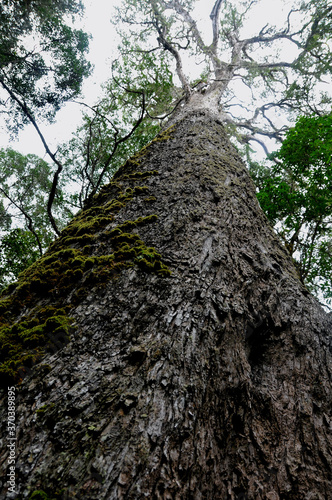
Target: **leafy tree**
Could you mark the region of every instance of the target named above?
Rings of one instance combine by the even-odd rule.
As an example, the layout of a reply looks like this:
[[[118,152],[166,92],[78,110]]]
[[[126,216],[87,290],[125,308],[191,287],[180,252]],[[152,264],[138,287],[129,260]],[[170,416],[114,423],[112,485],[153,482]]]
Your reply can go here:
[[[155,135],[161,120],[170,113],[193,106],[208,107],[218,114],[239,142],[257,141],[266,151],[265,138],[282,140],[286,127],[280,124],[280,112],[288,113],[292,119],[300,112],[321,114],[329,107],[330,99],[323,90],[322,81],[331,71],[332,60],[328,44],[330,33],[331,6],[325,1],[295,4],[286,12],[283,26],[266,25],[250,36],[245,30],[247,19],[260,2],[229,2],[215,1],[211,14],[213,40],[209,45],[205,42],[191,13],[194,5],[193,1],[174,1],[152,0],[146,2],[131,0],[118,9],[118,16],[115,21],[122,40],[119,59],[113,64],[113,77],[105,87],[105,97],[84,118],[84,123],[74,139],[63,149],[67,172],[71,179],[76,179],[77,191],[74,202],[82,208],[86,198],[114,173],[121,163]],[[265,185],[259,196],[269,203],[268,215],[273,223],[283,224],[280,231],[292,252],[299,252],[299,270],[302,278],[316,294],[319,287],[323,287],[325,297],[329,296],[329,231],[324,216],[319,223],[318,211],[308,208],[309,199],[318,202],[317,193],[312,192],[317,183],[311,182],[311,191],[306,192],[303,186],[290,195],[291,185],[284,180],[276,187],[277,171],[282,168],[279,158],[279,164],[264,173]],[[192,69],[185,71],[185,52],[194,60],[203,60],[199,75],[193,76]],[[239,98],[244,87],[250,87],[251,99],[246,103]],[[296,179],[299,174],[294,166],[284,161],[283,166],[294,173],[287,174]],[[329,189],[320,189],[320,203],[327,203]],[[302,130],[303,144],[314,131],[309,124],[309,130]],[[278,52],[287,49],[293,58],[283,59]],[[258,182],[258,171],[250,170]],[[288,138],[279,154],[288,147]],[[327,120],[324,114],[317,121]],[[268,185],[274,193],[268,192]]]
[[[129,157],[139,150],[147,143],[152,140],[160,129],[160,120],[172,110],[172,102],[173,76],[167,65],[165,54],[157,55],[153,53],[133,61],[125,55],[121,60],[115,61],[112,66],[112,79],[103,86],[103,97],[83,115],[83,122],[69,142],[61,146],[59,153],[62,162],[65,166],[64,175],[69,181],[74,181],[76,188],[74,195],[70,195],[75,206],[82,207],[87,198],[101,187]]]
[[[52,212],[52,208],[56,195],[57,186],[63,166],[50,149],[38,123],[40,116],[51,120],[64,102],[78,95],[84,78],[90,73],[91,65],[84,58],[88,48],[88,35],[82,31],[71,28],[69,16],[74,20],[74,16],[82,13],[82,3],[78,0],[57,0],[53,2],[41,0],[4,0],[0,6],[0,104],[2,113],[6,116],[9,129],[15,132],[26,123],[31,123],[36,130],[49,156],[56,166],[50,190],[47,197],[47,215],[55,233],[60,234]]]
[[[6,286],[10,282],[16,280],[21,272],[37,260],[40,255],[39,249],[34,236],[30,231],[19,228],[15,228],[6,233],[1,239],[0,246],[0,289]]]
[[[16,426],[20,431],[16,452],[18,458],[16,484],[21,496],[74,497],[89,500],[105,500],[111,498],[202,498],[247,500],[325,498],[331,490],[331,437],[328,418],[331,406],[331,318],[307,292],[296,275],[292,262],[261,212],[245,166],[229,142],[221,121],[239,125],[239,138],[244,142],[257,135],[282,136],[270,114],[273,107],[259,105],[255,122],[244,116],[246,111],[239,105],[242,116],[235,117],[227,97],[235,77],[265,85],[269,103],[280,104],[284,88],[281,76],[293,78],[292,66],[276,67],[274,42],[287,41],[301,53],[309,51],[314,72],[323,58],[327,63],[330,57],[324,46],[317,54],[309,33],[327,35],[328,4],[319,0],[291,12],[280,32],[262,27],[256,42],[235,31],[242,10],[230,10],[228,3],[217,0],[212,11],[213,44],[201,45],[197,27],[191,20],[193,1],[126,1],[122,13],[130,25],[141,22],[141,38],[124,39],[124,54],[136,61],[161,52],[174,61],[181,88],[170,89],[178,115],[172,118],[175,123],[119,171],[116,178],[81,211],[40,261],[24,272],[18,283],[2,293],[0,308],[1,372],[2,398],[8,400],[8,386],[22,380]],[[187,77],[181,51],[193,37],[197,41],[195,52],[211,63],[211,70],[194,82]],[[128,132],[138,133],[137,122],[144,123],[145,89],[132,86],[136,76],[134,69],[127,86],[123,86],[130,107],[136,94],[138,106]],[[102,126],[95,152],[86,158],[99,158],[94,178],[91,160],[87,170],[92,192],[109,157],[102,157],[102,140],[107,135]],[[306,111],[315,103],[308,87],[297,102],[290,97],[284,103],[296,112],[299,105]],[[271,46],[272,61],[254,59],[257,42]],[[0,405],[1,421],[5,423],[0,439],[8,437],[8,405]],[[303,53],[304,76],[316,83]],[[2,477],[7,476],[9,450],[0,465]],[[295,15],[308,22],[291,32]],[[26,458],[36,449],[41,450],[28,466]],[[126,128],[117,127],[116,111],[111,120],[125,138]],[[221,58],[219,34],[227,50]],[[94,132],[94,123],[92,114],[86,130]],[[111,136],[120,151],[116,127]],[[0,485],[6,496],[10,482]],[[163,107],[163,98],[151,108]],[[218,23],[222,11],[226,22]],[[152,46],[156,34],[160,40]]]
[[[227,125],[231,135],[244,145],[256,140],[268,154],[266,139],[283,140],[287,127],[284,120],[280,120],[281,114],[294,120],[299,113],[317,116],[306,127],[300,122],[303,150],[307,140],[311,141],[310,165],[305,167],[300,156],[291,164],[290,149],[298,155],[303,153],[297,148],[290,132],[279,154],[279,163],[264,173],[265,185],[259,196],[269,204],[268,216],[275,223],[282,224],[281,232],[293,254],[298,255],[300,276],[316,294],[321,287],[326,298],[331,297],[330,242],[330,178],[325,171],[330,163],[327,142],[324,160],[318,129],[328,134],[329,119],[326,115],[330,108],[331,98],[323,84],[329,81],[332,68],[330,41],[332,10],[330,3],[325,1],[294,2],[285,12],[283,22],[278,27],[271,23],[258,27],[255,34],[247,28],[247,22],[254,9],[258,12],[260,1],[247,2],[215,1],[210,16],[212,28],[212,41],[207,43],[192,14],[195,2],[191,0],[151,0],[146,2],[130,0],[118,9],[117,26],[122,38],[121,52],[123,60],[130,60],[133,67],[142,70],[145,58],[150,61],[151,54],[163,54],[181,86],[181,90],[173,88],[174,103],[178,103],[177,111],[196,107],[209,108]],[[194,60],[202,73],[191,74]],[[250,97],[246,100],[240,96],[250,89]],[[162,108],[163,100],[162,95],[157,105]],[[130,87],[130,77],[125,85]],[[186,60],[189,54],[191,66]],[[289,174],[285,180],[285,168]],[[169,102],[164,109],[170,109]],[[292,185],[297,182],[298,189]]]
[[[259,190],[257,195],[261,205],[267,216],[285,242],[286,246],[296,261],[301,278],[316,295],[321,291],[325,299],[331,304],[332,292],[332,149],[332,114],[318,116],[301,117],[293,128],[288,131],[280,149],[272,157],[277,161],[268,169],[254,163],[251,167],[251,173]]]
[[[54,237],[54,234],[47,215],[47,208],[45,204],[52,186],[52,169],[48,163],[34,155],[23,155],[11,149],[0,149],[0,230],[3,234],[1,245],[0,286],[9,280],[17,277],[18,272],[22,271],[26,265],[30,265],[34,260],[42,254]],[[60,227],[68,218],[60,182],[54,204],[57,223]]]
[[[41,116],[52,119],[55,113],[65,101],[79,94],[83,79],[90,73],[90,65],[85,58],[88,47],[88,35],[82,31],[70,27],[68,16],[77,16],[82,10],[82,3],[78,0],[58,0],[54,1],[36,0],[2,0],[0,7],[0,99],[1,112],[7,117],[8,124],[15,132],[24,124]]]

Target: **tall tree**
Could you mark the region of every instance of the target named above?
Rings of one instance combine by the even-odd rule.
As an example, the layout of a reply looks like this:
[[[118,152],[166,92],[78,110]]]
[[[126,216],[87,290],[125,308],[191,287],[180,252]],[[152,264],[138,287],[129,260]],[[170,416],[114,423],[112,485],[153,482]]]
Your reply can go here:
[[[2,294],[0,306],[1,370],[2,379],[1,438],[7,438],[7,382],[16,395],[16,469],[2,487],[4,494],[15,490],[24,498],[132,499],[197,498],[262,500],[328,498],[331,490],[331,344],[332,321],[300,281],[290,256],[272,230],[258,204],[254,186],[234,147],[230,143],[219,115],[209,110],[209,92],[206,108],[203,101],[194,106],[191,98],[168,128],[129,160],[64,230],[45,255]],[[11,449],[6,446],[0,466],[6,478]]]
[[[6,442],[7,385],[16,387],[16,491],[29,498],[136,499],[150,498],[279,499],[328,498],[331,487],[331,353],[329,349],[332,321],[301,283],[287,251],[274,234],[260,208],[248,172],[230,144],[220,122],[206,112],[191,112],[125,165],[92,203],[71,222],[47,253],[3,293],[1,303],[1,380],[6,388],[2,391],[1,438]],[[4,447],[1,470],[6,478],[9,448]],[[2,492],[7,492],[11,483],[5,482]]]

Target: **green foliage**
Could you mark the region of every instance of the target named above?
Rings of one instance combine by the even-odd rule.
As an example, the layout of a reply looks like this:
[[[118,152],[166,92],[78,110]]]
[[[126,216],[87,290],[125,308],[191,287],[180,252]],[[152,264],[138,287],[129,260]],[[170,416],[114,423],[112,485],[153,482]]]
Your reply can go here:
[[[122,58],[113,63],[113,78],[103,86],[104,97],[87,113],[83,114],[83,123],[78,129],[71,140],[60,148],[60,156],[64,167],[63,178],[71,182],[71,190],[65,196],[71,200],[72,205],[81,208],[90,195],[96,192],[105,182],[109,181],[120,166],[131,156],[154,138],[160,129],[160,123],[152,117],[168,111],[172,100],[171,90],[173,86],[172,74],[168,67],[165,55],[158,56],[153,53],[144,54],[135,51],[129,43],[124,40],[125,49],[122,54]]]
[[[267,216],[283,238],[286,246],[297,262],[301,277],[311,291],[317,294],[321,291],[325,299],[330,303],[332,298],[332,246],[331,242],[332,234],[332,114],[321,116],[301,117],[294,127],[289,130],[280,149],[274,156],[277,161],[270,169],[256,164],[251,166],[251,173],[258,188],[258,199]]]
[[[0,246],[0,288],[12,280],[17,278],[18,274],[40,256],[54,238],[54,234],[51,228],[47,214],[47,203],[49,192],[51,188],[51,167],[43,160],[34,155],[23,155],[9,148],[0,150],[0,230],[2,234]],[[54,209],[60,226],[68,220],[60,182],[54,204]]]
[[[36,260],[40,257],[40,255],[36,241],[32,233],[29,231],[18,228],[16,228],[7,233],[1,238],[0,247],[0,289],[7,285],[8,283],[17,279],[19,274]]]
[[[84,32],[71,28],[69,16],[73,18],[82,12],[82,3],[78,0],[58,0],[53,2],[41,0],[18,0],[14,2],[10,0],[2,0],[0,7],[0,90],[0,104],[2,113],[7,113],[8,124],[13,131],[17,131],[27,120],[26,112],[15,102],[14,95],[19,97],[23,101],[26,108],[35,115],[40,114],[51,119],[62,103],[79,94],[83,79],[90,73],[90,65],[85,58],[88,47],[88,37]],[[11,104],[8,108],[8,92]]]
[[[35,227],[38,227],[39,233],[44,234],[43,238],[47,241],[47,233],[49,232],[45,206],[47,201],[52,182],[52,167],[46,162],[35,155],[30,154],[24,155],[12,149],[8,148],[6,149],[0,149],[0,198],[2,202],[3,211],[6,215],[6,219],[0,227],[2,229],[19,220],[24,220],[24,212],[30,215],[33,219]],[[61,183],[58,187],[57,197],[54,203],[55,210],[59,216],[62,209],[63,196]]]

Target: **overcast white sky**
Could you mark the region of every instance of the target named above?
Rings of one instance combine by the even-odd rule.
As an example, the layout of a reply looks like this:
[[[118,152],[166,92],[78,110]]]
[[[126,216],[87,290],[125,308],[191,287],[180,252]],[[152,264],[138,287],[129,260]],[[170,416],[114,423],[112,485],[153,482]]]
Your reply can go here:
[[[115,6],[120,4],[122,0],[83,0],[85,5],[85,14],[82,27],[94,37],[90,42],[90,49],[89,58],[95,67],[93,74],[85,83],[83,90],[84,96],[83,101],[90,105],[94,104],[100,93],[100,84],[107,80],[110,75],[110,65],[112,58],[112,54],[118,43],[114,28],[110,22]],[[52,151],[56,150],[58,144],[69,139],[71,134],[76,129],[80,122],[81,110],[79,105],[69,102],[57,115],[55,125],[39,124]],[[7,131],[0,127],[0,147],[11,147],[18,150],[24,154],[32,153],[45,157],[45,151],[33,127],[26,127],[24,131],[20,133],[19,140],[9,143]],[[252,21],[250,31],[255,32],[264,26],[266,22],[274,23],[280,17],[282,0],[262,0],[252,12],[251,17]],[[203,30],[205,24],[207,33],[211,34],[209,16],[215,0],[197,0],[195,18],[202,20],[200,25]],[[294,3],[290,0],[289,3]]]

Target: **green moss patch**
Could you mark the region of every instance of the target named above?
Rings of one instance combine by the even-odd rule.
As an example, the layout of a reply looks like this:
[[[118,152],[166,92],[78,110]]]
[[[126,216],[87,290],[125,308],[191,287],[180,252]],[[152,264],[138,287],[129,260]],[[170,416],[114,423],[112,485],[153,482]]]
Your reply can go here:
[[[0,327],[0,343],[1,347],[0,356],[1,365],[0,368],[1,382],[5,385],[13,381],[19,382],[46,351],[53,352],[57,350],[68,342],[72,328],[72,321],[68,316],[65,308],[57,308],[50,306],[44,307],[40,306],[33,309],[31,314],[18,321],[13,324],[9,323],[3,323]]]
[[[51,496],[50,496],[42,490],[36,490],[30,495],[28,500],[56,500],[53,495]],[[60,496],[56,495],[57,498],[60,498],[58,497]]]
[[[103,286],[111,280],[117,278],[124,269],[137,265],[143,272],[153,272],[162,277],[170,276],[170,271],[162,261],[161,255],[152,247],[147,247],[136,231],[142,226],[156,222],[158,218],[156,214],[127,221],[112,228],[115,214],[125,207],[134,197],[141,196],[146,197],[148,190],[147,186],[124,187],[119,183],[144,180],[153,175],[157,175],[157,171],[139,172],[128,172],[124,171],[122,177],[117,176],[117,180],[102,188],[101,192],[93,197],[93,205],[78,213],[56,241],[52,243],[45,255],[20,275],[18,282],[8,287],[0,296],[0,378],[2,386],[14,382],[19,382],[42,357],[47,352],[54,352],[66,344],[75,330],[74,323],[70,316],[70,311],[85,298],[92,286]],[[113,252],[105,256],[106,240]],[[116,198],[109,199],[116,192]],[[137,158],[132,161],[137,164]]]

